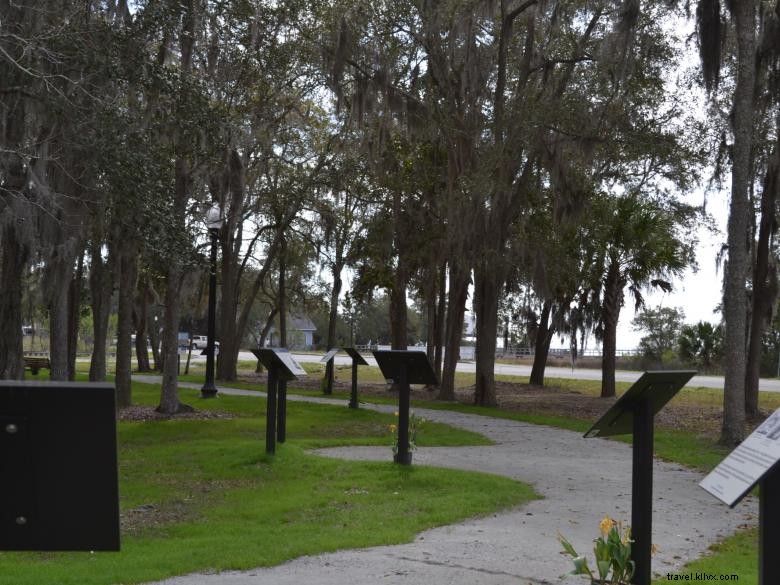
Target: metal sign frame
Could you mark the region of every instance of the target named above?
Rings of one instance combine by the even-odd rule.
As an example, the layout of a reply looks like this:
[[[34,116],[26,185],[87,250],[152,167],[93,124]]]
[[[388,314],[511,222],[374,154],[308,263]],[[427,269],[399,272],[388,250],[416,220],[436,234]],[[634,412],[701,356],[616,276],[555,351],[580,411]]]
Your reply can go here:
[[[633,437],[632,466],[632,512],[631,531],[633,540],[631,557],[635,564],[635,572],[631,582],[635,585],[651,585],[652,515],[653,446],[654,442],[654,417],[663,407],[697,372],[689,370],[681,371],[657,371],[645,372],[585,434],[585,438],[612,436],[631,433]]]
[[[351,375],[351,391],[350,395],[349,408],[357,409],[359,407],[358,396],[358,388],[357,384],[358,376],[358,366],[363,365],[369,365],[367,361],[362,356],[354,347],[346,347],[342,349],[352,358]]]
[[[426,354],[418,351],[400,350],[377,350],[372,352],[385,378],[399,385],[399,399],[398,448],[393,460],[397,463],[406,465],[411,464],[411,453],[408,439],[410,399],[410,384],[437,384],[436,376]]]
[[[277,442],[283,443],[286,439],[286,382],[306,374],[305,370],[294,359],[286,348],[260,348],[250,350],[268,370],[267,389],[266,436],[266,453],[274,455]]]
[[[352,358],[353,362],[357,362],[358,365],[370,365],[363,357],[358,350],[353,347],[344,347],[343,350]]]

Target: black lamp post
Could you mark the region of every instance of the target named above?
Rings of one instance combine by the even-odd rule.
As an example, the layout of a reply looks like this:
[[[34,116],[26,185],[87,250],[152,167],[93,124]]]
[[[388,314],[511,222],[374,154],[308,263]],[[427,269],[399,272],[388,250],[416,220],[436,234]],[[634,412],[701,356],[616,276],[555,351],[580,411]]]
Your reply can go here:
[[[206,362],[206,370],[205,381],[200,395],[204,398],[215,398],[218,392],[214,382],[215,359],[216,294],[217,282],[217,251],[219,232],[223,224],[222,214],[219,205],[215,203],[206,213],[206,223],[210,234],[211,240],[208,316],[207,331]]]

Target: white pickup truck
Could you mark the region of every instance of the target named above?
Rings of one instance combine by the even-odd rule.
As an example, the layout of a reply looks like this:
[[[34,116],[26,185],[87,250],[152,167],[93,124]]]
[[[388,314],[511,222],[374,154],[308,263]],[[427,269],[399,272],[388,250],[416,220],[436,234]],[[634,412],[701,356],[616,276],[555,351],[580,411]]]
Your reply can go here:
[[[190,341],[192,349],[206,349],[208,341],[208,337],[203,335],[193,335]],[[219,342],[215,340],[215,346],[217,347],[219,346]]]

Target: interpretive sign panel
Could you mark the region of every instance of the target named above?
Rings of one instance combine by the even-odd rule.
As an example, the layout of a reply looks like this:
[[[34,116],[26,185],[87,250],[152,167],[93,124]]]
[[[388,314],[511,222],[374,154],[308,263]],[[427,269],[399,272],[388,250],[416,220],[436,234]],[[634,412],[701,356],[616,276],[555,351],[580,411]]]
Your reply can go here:
[[[280,349],[275,349],[280,360],[294,377],[307,375],[306,371],[302,367],[293,357],[289,351]]]
[[[338,352],[338,348],[334,348],[334,349],[329,350],[323,357],[320,361],[322,363],[326,363],[332,359],[334,358],[334,357]]]
[[[731,507],[735,506],[761,479],[764,475],[780,462],[780,409],[778,409],[730,454],[708,475],[698,484],[705,490]]]
[[[252,352],[264,366],[270,370],[275,367],[278,368],[281,379],[288,381],[296,378],[299,376],[306,375],[306,372],[285,348],[264,348],[260,349],[253,349]]]
[[[117,464],[115,389],[111,384],[93,383],[0,381],[0,523],[0,550],[75,551],[97,550],[116,551],[120,548]]]
[[[644,373],[593,426],[585,435],[585,438],[613,436],[633,433],[634,417],[634,412],[639,403],[648,400],[652,416],[658,413],[663,407],[696,373],[696,371],[650,371]]]
[[[438,384],[434,371],[425,353],[412,350],[378,350],[372,352],[385,378],[399,384],[402,366],[406,366],[407,383],[412,384]]]
[[[369,365],[367,361],[363,357],[355,348],[351,347],[345,347],[344,350],[352,359],[354,363],[356,363],[359,365]]]

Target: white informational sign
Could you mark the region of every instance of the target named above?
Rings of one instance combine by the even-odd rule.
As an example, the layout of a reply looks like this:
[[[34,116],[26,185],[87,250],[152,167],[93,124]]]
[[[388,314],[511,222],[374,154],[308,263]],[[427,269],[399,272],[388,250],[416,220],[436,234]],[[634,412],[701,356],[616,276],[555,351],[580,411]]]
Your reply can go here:
[[[778,409],[757,429],[733,451],[707,476],[698,485],[728,505],[732,507],[780,460],[780,409]]]
[[[275,353],[280,360],[289,370],[292,374],[296,376],[307,375],[306,372],[287,350],[283,350],[275,349]]]
[[[332,349],[326,353],[320,361],[322,363],[326,363],[332,359],[338,352],[338,348],[334,348],[336,349]]]

